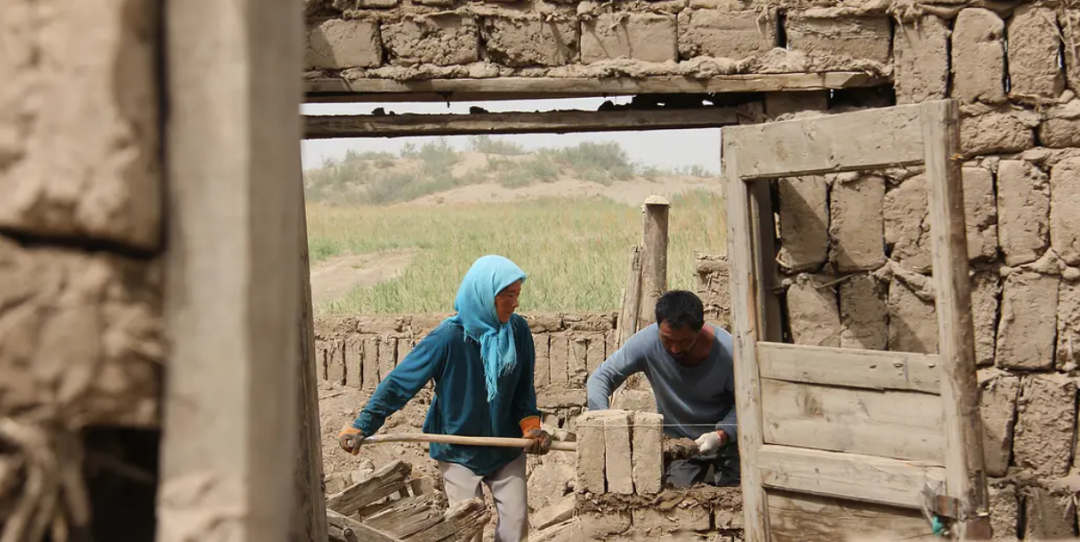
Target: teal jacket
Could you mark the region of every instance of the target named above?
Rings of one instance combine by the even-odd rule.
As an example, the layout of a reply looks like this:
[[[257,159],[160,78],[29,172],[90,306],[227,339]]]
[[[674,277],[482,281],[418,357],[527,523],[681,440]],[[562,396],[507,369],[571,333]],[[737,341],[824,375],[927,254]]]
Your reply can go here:
[[[535,354],[531,331],[525,319],[515,314],[511,317],[516,343],[517,363],[510,372],[499,377],[500,392],[492,403],[488,403],[485,385],[485,373],[479,343],[466,337],[462,327],[452,322],[444,322],[417,344],[412,352],[380,383],[353,425],[365,435],[371,436],[382,427],[386,418],[400,409],[432,379],[435,384],[435,395],[423,426],[424,433],[472,436],[522,438],[520,421],[539,415],[533,381]],[[431,443],[430,456],[434,459],[463,465],[478,475],[488,475],[516,459],[524,452],[520,449],[510,448],[452,445]]]

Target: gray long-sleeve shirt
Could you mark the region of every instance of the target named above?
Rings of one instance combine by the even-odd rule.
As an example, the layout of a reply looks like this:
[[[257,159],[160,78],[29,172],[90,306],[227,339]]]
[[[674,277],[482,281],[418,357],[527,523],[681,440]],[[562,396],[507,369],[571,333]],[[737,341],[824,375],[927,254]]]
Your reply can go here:
[[[707,432],[722,429],[729,435],[731,444],[737,442],[737,420],[734,398],[733,348],[731,335],[721,328],[712,325],[715,335],[714,344],[707,359],[697,367],[687,368],[677,363],[665,350],[660,340],[658,325],[652,324],[633,335],[624,345],[597,368],[587,381],[589,410],[608,410],[611,394],[631,375],[642,371],[650,383],[655,396],[658,412],[664,416],[665,432],[668,436],[695,439]]]

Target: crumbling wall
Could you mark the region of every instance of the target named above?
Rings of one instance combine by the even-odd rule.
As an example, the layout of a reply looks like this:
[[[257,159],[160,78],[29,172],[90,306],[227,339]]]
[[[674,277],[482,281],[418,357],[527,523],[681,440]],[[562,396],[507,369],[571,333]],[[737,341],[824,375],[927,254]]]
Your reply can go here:
[[[1059,50],[1074,66],[1078,10],[1020,5],[1004,9],[958,6],[913,18],[902,17],[894,32],[896,102],[908,103],[948,96],[961,100],[961,141],[976,357],[979,368],[986,467],[991,478],[995,539],[1067,537],[1076,533],[1074,472],[1080,347],[1078,227],[1080,172],[1080,100],[1076,100],[1077,80],[1058,65]],[[938,349],[925,176],[917,169],[786,179],[774,183],[778,210],[778,256],[786,292],[783,298],[787,334],[795,343],[932,353]],[[817,111],[800,115],[828,114],[828,104]]]
[[[461,0],[307,0],[307,78],[414,80],[515,77],[548,77],[553,78],[680,75],[704,80],[716,75],[766,73],[806,73],[829,70],[854,70],[887,77],[893,72],[889,3],[791,12],[785,21],[781,16],[789,7],[808,3],[786,0],[752,2],[696,0],[609,2],[566,0],[492,0],[472,3]],[[924,94],[936,91],[932,73],[911,92]],[[910,62],[921,60],[918,54],[910,53]],[[939,36],[928,32],[928,41]]]
[[[116,539],[115,507],[133,513],[126,534],[153,535],[152,510],[130,508],[129,498],[153,498],[154,482],[140,477],[141,497],[126,497],[115,492],[124,482],[99,485],[101,469],[82,477],[84,450],[100,464],[137,465],[137,470],[156,463],[156,455],[125,449],[117,428],[155,428],[159,422],[160,369],[163,360],[161,251],[163,193],[156,2],[148,0],[90,0],[48,10],[29,0],[5,0],[0,17],[0,173],[0,527],[3,539],[37,539],[42,535],[20,530],[36,524],[74,533],[88,527],[97,539]],[[88,485],[94,503],[83,503]]]

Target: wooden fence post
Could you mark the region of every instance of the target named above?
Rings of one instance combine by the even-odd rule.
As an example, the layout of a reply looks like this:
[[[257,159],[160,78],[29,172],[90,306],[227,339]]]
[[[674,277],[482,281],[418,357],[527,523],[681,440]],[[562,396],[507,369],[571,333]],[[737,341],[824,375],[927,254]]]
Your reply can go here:
[[[667,259],[669,200],[659,196],[649,196],[644,203],[644,248],[642,256],[642,289],[637,329],[641,329],[655,322],[655,305],[660,296],[667,291]]]

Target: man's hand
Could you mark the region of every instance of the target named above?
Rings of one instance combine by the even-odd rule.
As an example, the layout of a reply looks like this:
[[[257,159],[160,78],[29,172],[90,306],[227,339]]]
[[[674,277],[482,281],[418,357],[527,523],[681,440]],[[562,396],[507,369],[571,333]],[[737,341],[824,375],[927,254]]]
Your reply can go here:
[[[343,428],[338,435],[339,444],[341,448],[355,456],[359,452],[364,436],[361,431],[349,425]]]
[[[526,453],[541,455],[548,453],[552,444],[552,438],[547,432],[540,429],[531,429],[523,437],[532,441],[525,449]]]
[[[729,438],[726,432],[722,430],[706,433],[702,435],[695,441],[698,446],[698,450],[700,454],[707,455],[718,451],[720,447],[727,443]]]

